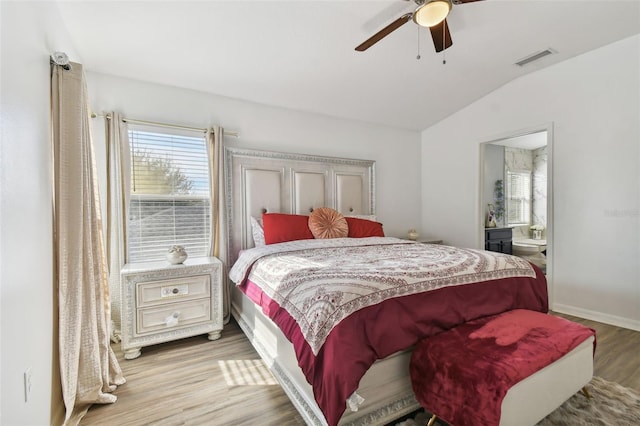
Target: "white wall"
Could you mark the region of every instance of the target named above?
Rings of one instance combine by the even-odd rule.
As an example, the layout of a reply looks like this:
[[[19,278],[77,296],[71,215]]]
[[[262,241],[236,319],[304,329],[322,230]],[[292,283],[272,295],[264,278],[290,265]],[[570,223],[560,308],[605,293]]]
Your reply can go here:
[[[1,1],[0,5],[1,39],[0,122],[1,141],[0,148],[0,369],[0,425],[49,425],[63,412],[57,368],[57,356],[54,352],[57,330],[57,312],[54,308],[52,233],[52,198],[50,124],[50,78],[49,55],[56,50],[64,51],[73,59],[77,59],[54,2],[19,2]],[[30,401],[24,402],[23,372],[30,367],[32,372],[32,385]]]
[[[386,236],[405,236],[409,228],[420,228],[420,136],[418,132],[397,129],[279,108],[193,91],[96,73],[87,72],[92,109],[98,113],[114,110],[121,112],[125,117],[199,127],[220,124],[227,130],[240,132],[240,138],[225,137],[227,145],[266,150],[376,160],[377,217],[383,223]],[[105,146],[100,119],[94,127],[95,144]]]
[[[553,193],[552,290],[555,310],[640,330],[640,36],[634,36],[523,77],[506,85],[422,133],[422,195],[423,229],[438,229],[438,236],[459,246],[480,247],[478,201],[479,143],[553,123],[552,165]]]

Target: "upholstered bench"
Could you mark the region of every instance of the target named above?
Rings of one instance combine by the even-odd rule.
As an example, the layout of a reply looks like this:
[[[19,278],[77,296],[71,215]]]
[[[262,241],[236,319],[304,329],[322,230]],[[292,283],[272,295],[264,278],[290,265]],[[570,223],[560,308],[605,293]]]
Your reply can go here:
[[[543,313],[525,310],[515,310],[472,321],[423,340],[416,345],[411,357],[410,372],[414,393],[419,403],[433,415],[429,423],[433,424],[437,416],[453,426],[476,425],[533,425],[553,411],[580,389],[589,397],[585,387],[593,376],[593,357],[595,346],[595,331],[572,321]]]

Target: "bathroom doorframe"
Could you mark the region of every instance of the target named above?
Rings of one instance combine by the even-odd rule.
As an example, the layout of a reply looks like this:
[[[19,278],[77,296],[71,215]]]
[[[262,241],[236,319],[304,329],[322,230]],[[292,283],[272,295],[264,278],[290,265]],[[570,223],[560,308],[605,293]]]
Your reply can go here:
[[[484,198],[484,175],[485,147],[489,144],[503,144],[508,146],[507,140],[536,133],[546,132],[547,138],[547,218],[546,230],[547,250],[546,258],[547,262],[546,267],[546,274],[548,286],[549,310],[553,306],[554,296],[553,275],[554,277],[554,222],[553,214],[554,210],[553,181],[553,122],[545,124],[510,132],[495,137],[480,143],[479,154],[479,173],[478,196],[478,211],[480,218],[480,225],[478,231],[478,241],[482,242],[481,247],[484,248],[485,213],[486,211],[485,206],[489,203]]]

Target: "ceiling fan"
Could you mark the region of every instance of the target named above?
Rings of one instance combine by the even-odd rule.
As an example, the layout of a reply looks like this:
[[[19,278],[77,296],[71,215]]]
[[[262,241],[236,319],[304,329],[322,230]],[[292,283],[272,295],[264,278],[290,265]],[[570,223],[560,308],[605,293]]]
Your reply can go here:
[[[430,30],[436,52],[440,52],[448,48],[452,45],[452,41],[448,26],[446,19],[452,7],[452,3],[458,5],[482,0],[414,0],[418,6],[414,12],[407,13],[401,16],[355,48],[356,51],[364,51],[366,50],[403,25],[411,19],[419,26],[428,27]]]

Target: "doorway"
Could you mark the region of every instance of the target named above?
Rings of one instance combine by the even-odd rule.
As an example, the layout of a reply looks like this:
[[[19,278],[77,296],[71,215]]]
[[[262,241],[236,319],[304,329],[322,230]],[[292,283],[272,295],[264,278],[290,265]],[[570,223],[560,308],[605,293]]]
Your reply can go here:
[[[550,125],[485,142],[480,145],[480,192],[479,197],[481,217],[480,230],[485,249],[501,251],[523,257],[540,267],[546,275],[549,282],[553,264],[552,169],[552,129]],[[496,242],[495,235],[500,236],[503,240]]]

